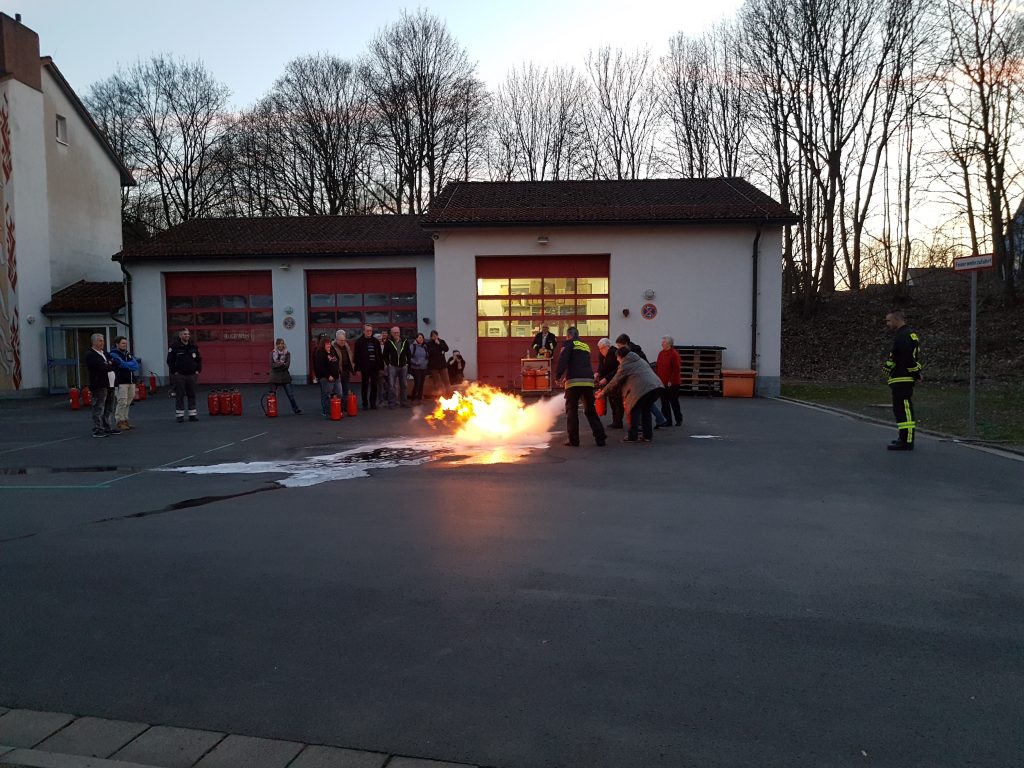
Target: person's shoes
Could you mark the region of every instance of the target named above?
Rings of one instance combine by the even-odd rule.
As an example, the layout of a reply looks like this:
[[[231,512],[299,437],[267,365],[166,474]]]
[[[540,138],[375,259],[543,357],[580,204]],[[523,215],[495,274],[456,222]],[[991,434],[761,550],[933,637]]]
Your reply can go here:
[[[105,434],[110,435],[115,435],[120,434],[120,430],[115,428],[113,429],[109,429],[109,428],[104,430]]]
[[[570,441],[566,441],[565,443],[564,441],[564,446],[569,447],[579,447],[579,443],[574,443]]]
[[[675,425],[677,427],[683,426],[682,425],[682,421],[678,421]]]
[[[92,433],[92,438],[104,438],[108,436],[106,432],[102,430],[94,429]]]
[[[626,443],[635,443],[640,441],[636,438],[631,438],[628,436],[626,436],[621,439],[621,442]]]
[[[913,444],[905,443],[899,441],[895,441],[897,442],[891,443],[887,446],[887,450],[892,451],[912,451],[914,448]]]
[[[300,409],[295,409],[293,412],[294,415],[302,415],[303,413],[304,412]]]
[[[116,425],[117,429],[121,430],[125,430],[130,429],[124,421],[119,421]]]
[[[182,416],[177,416],[176,419],[177,423],[184,423],[184,417]]]
[[[641,438],[640,437],[639,442],[645,443],[649,443],[652,442],[652,438]]]
[[[374,410],[378,409],[378,406],[376,405],[371,405],[373,406],[369,406],[369,410]],[[365,407],[364,410],[366,410]]]
[[[189,422],[198,422],[199,420],[197,416],[195,415],[190,415],[188,418]]]
[[[125,423],[128,429],[134,430],[137,426],[128,421],[125,422]]]
[[[606,438],[602,438],[597,440],[596,439],[596,443],[597,447],[605,447],[606,443]]]
[[[367,410],[371,407],[365,402],[363,402],[362,405],[362,410]]]
[[[623,424],[619,423],[613,423],[608,426],[609,429],[622,429],[624,428]]]

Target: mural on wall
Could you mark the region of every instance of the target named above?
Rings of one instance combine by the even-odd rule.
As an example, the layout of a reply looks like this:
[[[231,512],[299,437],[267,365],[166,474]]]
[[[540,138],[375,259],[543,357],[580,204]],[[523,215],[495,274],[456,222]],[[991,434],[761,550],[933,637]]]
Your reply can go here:
[[[17,300],[17,271],[15,225],[13,202],[12,174],[13,170],[8,96],[4,92],[2,106],[0,106],[0,209],[3,215],[3,229],[0,235],[0,391],[20,390],[22,376],[20,356],[19,322]]]

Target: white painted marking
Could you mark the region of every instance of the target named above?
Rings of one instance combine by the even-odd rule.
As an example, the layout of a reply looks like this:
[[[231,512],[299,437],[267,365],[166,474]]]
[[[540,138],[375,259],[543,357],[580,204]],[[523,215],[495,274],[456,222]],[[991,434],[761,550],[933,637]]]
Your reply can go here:
[[[244,442],[255,439],[262,436],[263,436],[269,433],[265,431],[256,435],[251,436],[243,439],[238,442]]]
[[[8,453],[16,452],[49,445],[52,445],[72,440],[80,439],[81,436],[74,436],[66,438],[25,446],[15,448],[7,449],[0,451],[0,455]]]
[[[220,450],[224,448],[229,447],[236,443],[232,442],[227,444],[222,445],[215,448],[204,451],[205,454],[207,454]]]

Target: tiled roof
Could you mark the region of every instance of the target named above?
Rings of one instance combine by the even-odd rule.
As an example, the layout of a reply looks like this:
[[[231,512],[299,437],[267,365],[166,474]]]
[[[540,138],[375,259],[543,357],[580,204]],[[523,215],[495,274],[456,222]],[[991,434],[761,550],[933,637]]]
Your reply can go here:
[[[421,217],[413,215],[365,215],[361,216],[332,216],[198,219],[184,222],[145,241],[128,244],[113,258],[127,261],[169,258],[243,257],[269,255],[405,255],[428,254],[433,252],[433,241],[420,225]]]
[[[116,312],[125,306],[124,286],[122,282],[92,282],[81,280],[53,294],[50,301],[40,309],[44,315],[68,313],[97,313],[108,314]]]
[[[474,182],[453,182],[447,185],[432,203],[424,219],[424,227],[495,225],[619,223],[718,223],[741,222],[787,224],[799,222],[795,214],[741,178],[717,178],[713,179],[673,179],[613,181]]]

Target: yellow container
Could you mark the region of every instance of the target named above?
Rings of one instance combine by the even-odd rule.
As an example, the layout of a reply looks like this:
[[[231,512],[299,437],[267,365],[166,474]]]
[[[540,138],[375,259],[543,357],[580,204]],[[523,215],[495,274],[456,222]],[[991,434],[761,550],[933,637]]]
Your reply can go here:
[[[723,397],[738,397],[753,398],[755,389],[756,370],[734,369],[730,370],[722,369],[723,389]]]

